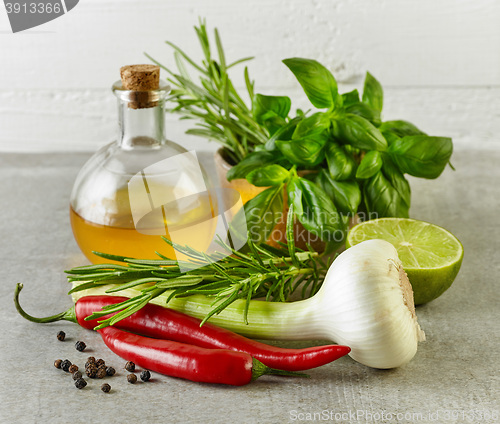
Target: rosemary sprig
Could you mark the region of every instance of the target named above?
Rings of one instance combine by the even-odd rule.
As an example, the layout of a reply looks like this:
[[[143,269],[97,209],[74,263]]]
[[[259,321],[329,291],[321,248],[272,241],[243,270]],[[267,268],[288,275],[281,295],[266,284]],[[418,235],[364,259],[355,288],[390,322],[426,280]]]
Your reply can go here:
[[[194,128],[190,129],[187,133],[200,136],[217,141],[226,147],[226,153],[233,162],[237,163],[253,151],[256,146],[265,144],[269,138],[268,130],[263,126],[257,123],[252,114],[252,107],[247,105],[235,88],[227,71],[234,66],[253,59],[253,57],[246,57],[227,64],[223,48],[218,31],[214,30],[216,54],[212,53],[212,48],[206,28],[205,20],[200,20],[199,27],[194,27],[204,55],[202,63],[198,64],[192,59],[178,46],[170,42],[166,42],[174,51],[174,57],[178,71],[173,71],[146,54],[148,58],[166,71],[170,76],[168,80],[174,86],[170,98],[177,106],[170,110],[181,115],[183,119],[193,119],[197,121]],[[244,68],[244,76],[250,102],[252,102],[254,94],[253,90],[254,82],[250,80],[247,67]],[[188,71],[188,67],[197,74],[197,78],[192,78]]]
[[[153,299],[170,290],[167,303],[173,298],[201,294],[212,297],[214,301],[211,309],[204,319],[202,324],[238,299],[246,300],[243,316],[246,323],[250,300],[254,298],[264,298],[268,301],[287,301],[302,282],[305,287],[302,291],[303,298],[310,287],[310,295],[314,295],[319,289],[328,267],[314,250],[306,251],[297,248],[292,239],[285,245],[275,248],[264,244],[256,245],[248,238],[248,252],[236,251],[219,239],[218,243],[226,254],[218,252],[209,255],[187,246],[182,246],[162,238],[178,252],[191,258],[187,261],[175,261],[158,254],[160,259],[144,260],[93,252],[99,256],[119,261],[125,265],[105,264],[78,267],[67,271],[69,281],[75,284],[69,293],[95,288],[104,285],[113,285],[105,293],[112,293],[131,288],[138,290],[138,295],[119,304],[109,306],[100,311],[95,311],[88,319],[99,319],[111,313],[117,313],[109,318],[99,321],[98,329],[110,325],[133,314]],[[184,273],[179,270],[193,264],[198,266]]]

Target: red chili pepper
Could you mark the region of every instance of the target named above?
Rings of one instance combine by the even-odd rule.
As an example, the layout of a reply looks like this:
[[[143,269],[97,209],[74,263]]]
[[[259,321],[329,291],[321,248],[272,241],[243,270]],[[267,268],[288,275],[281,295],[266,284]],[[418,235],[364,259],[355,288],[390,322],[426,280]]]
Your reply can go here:
[[[326,345],[299,349],[287,349],[272,346],[249,339],[225,329],[206,323],[201,327],[199,319],[153,304],[149,304],[132,315],[116,323],[114,327],[138,334],[150,337],[175,341],[207,348],[226,349],[248,353],[253,357],[270,367],[291,371],[299,371],[314,368],[331,362],[349,353],[351,349],[347,346],[333,345]],[[22,285],[17,286],[15,298],[16,308],[22,316],[31,321],[44,323],[62,320],[77,322],[84,328],[92,329],[98,324],[96,320],[85,321],[86,317],[108,305],[122,302],[128,298],[115,296],[89,296],[79,299],[74,306],[67,311],[47,318],[36,318],[29,315],[19,306],[18,297]],[[109,316],[98,319],[104,319]]]
[[[322,366],[348,354],[350,350],[348,346],[328,345],[297,349],[291,349],[272,346],[252,340],[223,328],[207,323],[200,327],[201,320],[182,313],[153,304],[149,304],[132,315],[113,325],[117,328],[150,337],[165,339],[212,349],[216,348],[244,352],[249,354],[269,367],[292,371],[300,371]],[[98,321],[106,318],[112,315],[93,320],[85,321],[84,318],[99,310],[104,306],[125,301],[128,298],[115,296],[87,296],[78,300],[75,307],[76,315],[79,324],[85,328],[92,329],[98,325]]]
[[[307,376],[302,374],[272,369],[266,366],[246,353],[220,349],[208,349],[168,340],[150,338],[131,333],[109,326],[98,330],[108,348],[121,357],[129,361],[133,361],[137,366],[163,374],[199,382],[225,384],[239,386],[247,384],[264,374]]]

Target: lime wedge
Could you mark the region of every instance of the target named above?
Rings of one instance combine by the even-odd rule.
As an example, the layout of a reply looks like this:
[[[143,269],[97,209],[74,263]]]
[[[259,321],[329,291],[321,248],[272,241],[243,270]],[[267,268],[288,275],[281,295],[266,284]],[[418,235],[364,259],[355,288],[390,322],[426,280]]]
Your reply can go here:
[[[347,237],[346,246],[350,247],[365,240],[376,239],[382,239],[391,243],[397,250],[400,259],[413,287],[415,304],[423,304],[437,298],[451,286],[460,269],[464,253],[462,244],[455,236],[443,228],[426,222],[403,218],[381,218],[360,223],[352,228]]]

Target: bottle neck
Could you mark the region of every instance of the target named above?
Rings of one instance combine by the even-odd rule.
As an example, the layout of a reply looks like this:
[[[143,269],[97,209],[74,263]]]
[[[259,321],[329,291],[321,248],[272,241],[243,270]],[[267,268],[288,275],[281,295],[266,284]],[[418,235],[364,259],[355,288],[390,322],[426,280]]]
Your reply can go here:
[[[158,101],[156,106],[143,108],[131,108],[129,102],[119,99],[118,102],[119,116],[118,139],[118,145],[125,150],[136,149],[156,148],[165,143],[164,126],[164,117],[163,100]]]
[[[155,90],[145,91],[130,91],[123,88],[121,81],[117,81],[113,86],[112,89],[118,100],[119,121],[118,132],[118,144],[123,150],[157,148],[166,143],[164,131],[164,103],[166,96],[170,90],[170,87],[161,82],[159,88]]]

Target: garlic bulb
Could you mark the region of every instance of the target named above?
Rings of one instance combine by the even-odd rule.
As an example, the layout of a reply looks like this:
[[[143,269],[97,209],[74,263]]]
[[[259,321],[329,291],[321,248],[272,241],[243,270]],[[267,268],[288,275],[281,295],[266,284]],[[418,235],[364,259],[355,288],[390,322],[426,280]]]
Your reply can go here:
[[[351,347],[351,357],[357,361],[374,368],[391,368],[400,366],[411,360],[416,353],[418,342],[426,339],[417,321],[413,299],[412,289],[396,250],[390,243],[380,240],[369,240],[344,251],[332,264],[326,276],[321,290],[317,293],[316,306],[321,309],[322,321],[318,324],[321,329],[317,335]]]

